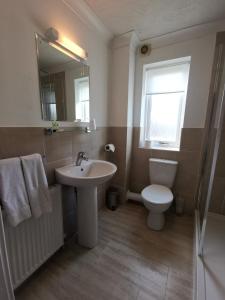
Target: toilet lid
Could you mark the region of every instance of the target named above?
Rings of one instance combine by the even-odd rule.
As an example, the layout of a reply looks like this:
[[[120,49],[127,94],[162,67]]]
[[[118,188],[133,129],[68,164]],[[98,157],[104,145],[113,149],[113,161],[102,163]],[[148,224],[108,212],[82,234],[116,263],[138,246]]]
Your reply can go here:
[[[157,185],[153,184],[153,185],[148,186],[144,189],[143,190],[141,194],[145,201],[148,201],[152,203],[160,204],[172,202],[173,198],[173,195],[170,189],[166,187],[161,185]]]

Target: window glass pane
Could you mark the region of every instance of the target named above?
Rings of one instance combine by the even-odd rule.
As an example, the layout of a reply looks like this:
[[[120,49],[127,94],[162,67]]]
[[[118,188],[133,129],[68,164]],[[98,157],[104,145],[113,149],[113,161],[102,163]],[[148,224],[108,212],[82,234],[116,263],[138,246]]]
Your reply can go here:
[[[80,105],[80,109],[82,120],[86,121],[87,123],[89,120],[89,101],[84,101],[79,104]]]
[[[180,128],[181,108],[182,101],[185,93],[172,93],[170,94],[163,94],[147,96],[148,108],[148,112],[146,116],[146,128],[146,140],[152,141],[165,142],[176,143]]]
[[[81,81],[78,83],[79,99],[80,102],[85,101],[87,101],[89,98],[89,85],[88,80],[84,80],[86,81]]]
[[[171,66],[149,69],[146,73],[146,92],[147,94],[152,93],[161,93],[179,91],[185,91],[187,87],[189,68],[189,64],[183,64],[181,65]]]

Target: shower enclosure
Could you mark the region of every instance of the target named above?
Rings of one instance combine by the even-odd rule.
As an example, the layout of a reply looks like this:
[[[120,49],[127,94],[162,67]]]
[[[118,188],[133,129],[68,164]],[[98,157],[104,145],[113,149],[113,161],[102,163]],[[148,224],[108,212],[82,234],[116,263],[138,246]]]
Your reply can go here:
[[[208,108],[202,150],[202,158],[199,178],[197,207],[196,214],[197,236],[196,234],[197,252],[197,269],[196,292],[195,299],[212,299],[219,300],[225,299],[225,32],[217,33],[213,70],[212,75]]]

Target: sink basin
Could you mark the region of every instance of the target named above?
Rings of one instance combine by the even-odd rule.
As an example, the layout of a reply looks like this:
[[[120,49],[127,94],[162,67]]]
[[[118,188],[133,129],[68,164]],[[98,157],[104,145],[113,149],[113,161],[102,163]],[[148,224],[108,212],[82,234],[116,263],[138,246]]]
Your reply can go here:
[[[62,184],[67,185],[78,187],[96,186],[104,183],[110,179],[115,173],[117,169],[115,165],[109,162],[101,160],[91,160],[87,161],[82,161],[81,166],[70,165],[56,169],[56,177],[58,182]]]
[[[62,184],[72,186],[77,188],[77,212],[78,234],[78,243],[82,246],[89,248],[93,248],[97,244],[98,238],[98,209],[97,190],[97,186],[104,183],[110,179],[115,173],[117,169],[115,165],[109,162],[101,160],[90,160],[88,161],[82,161],[81,166],[71,165],[59,168],[55,170],[56,176],[57,181]]]

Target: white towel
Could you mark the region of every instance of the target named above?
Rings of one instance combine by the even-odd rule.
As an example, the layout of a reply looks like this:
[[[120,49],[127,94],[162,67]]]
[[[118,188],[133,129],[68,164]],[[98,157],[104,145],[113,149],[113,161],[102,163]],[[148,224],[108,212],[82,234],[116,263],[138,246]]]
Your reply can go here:
[[[41,156],[40,154],[34,154],[30,155],[21,157],[21,159],[24,175],[25,183],[30,204],[32,215],[37,218],[41,216],[42,214],[47,213],[52,211],[52,202],[49,193],[48,185],[46,176]]]
[[[3,207],[6,213],[7,219],[12,226],[17,226],[18,224],[26,219],[31,217],[31,212],[30,208],[27,194],[22,170],[21,166],[21,162],[19,158],[12,158],[0,160],[0,198],[2,202]]]

